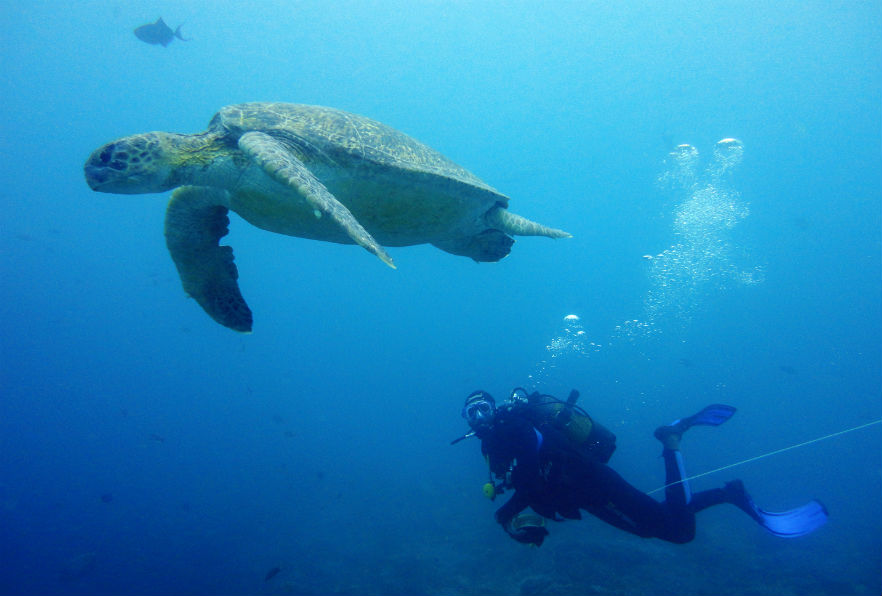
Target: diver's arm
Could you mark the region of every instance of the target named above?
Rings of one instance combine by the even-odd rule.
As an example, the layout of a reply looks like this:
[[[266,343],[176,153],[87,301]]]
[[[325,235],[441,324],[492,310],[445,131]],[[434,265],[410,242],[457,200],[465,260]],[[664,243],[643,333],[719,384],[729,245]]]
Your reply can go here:
[[[510,527],[510,523],[513,518],[527,507],[529,503],[528,499],[522,491],[515,490],[507,502],[496,511],[495,516],[496,521],[502,525],[504,529],[508,532]]]
[[[545,538],[549,533],[545,527],[532,526],[515,528],[512,523],[515,517],[528,506],[528,499],[523,496],[523,491],[515,491],[511,498],[495,513],[496,519],[501,525],[504,531],[513,539],[521,543],[537,546],[541,546]]]
[[[531,495],[539,494],[542,490],[538,456],[540,435],[528,420],[521,418],[516,418],[499,425],[496,430],[497,435],[490,451],[491,462],[506,462],[502,464],[497,463],[496,468],[508,468],[510,475],[508,488],[514,487],[514,493],[504,505],[496,511],[496,519],[504,528],[519,513],[529,505]]]
[[[542,444],[542,434],[529,423],[519,429],[516,444],[514,463],[511,472],[512,483],[517,491],[529,497],[542,494],[545,490],[544,481],[540,468],[539,450]],[[514,511],[513,515],[518,514]]]

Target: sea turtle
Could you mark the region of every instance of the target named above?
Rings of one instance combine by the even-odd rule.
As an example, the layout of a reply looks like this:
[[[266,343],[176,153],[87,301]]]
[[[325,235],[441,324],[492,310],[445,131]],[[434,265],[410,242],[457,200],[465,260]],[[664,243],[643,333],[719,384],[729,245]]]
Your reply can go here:
[[[121,138],[94,151],[84,166],[86,180],[93,190],[121,194],[156,193],[174,189],[165,217],[165,239],[186,291],[217,322],[240,332],[251,331],[252,313],[240,294],[231,246],[219,246],[219,240],[228,233],[229,209],[257,227],[280,234],[339,243],[357,243],[395,268],[383,246],[403,246],[430,243],[445,251],[480,261],[498,261],[509,253],[513,240],[508,234],[570,237],[566,232],[546,227],[507,211],[508,198],[434,150],[404,134],[371,119],[331,108],[283,103],[248,103],[224,107],[213,117],[206,131],[191,135],[153,132]]]

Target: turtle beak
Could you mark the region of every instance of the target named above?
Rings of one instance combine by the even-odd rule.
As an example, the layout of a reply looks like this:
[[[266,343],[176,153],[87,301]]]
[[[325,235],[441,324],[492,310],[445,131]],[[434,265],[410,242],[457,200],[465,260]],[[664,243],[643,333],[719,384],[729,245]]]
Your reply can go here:
[[[114,161],[113,157],[116,145],[112,143],[104,146],[93,152],[84,165],[84,174],[87,182],[92,190],[110,192],[115,192],[114,188],[103,188],[109,186],[115,186],[114,183],[120,179],[120,175],[125,168],[125,164],[118,161]]]
[[[148,192],[162,192],[165,188],[157,189],[148,188],[145,184],[143,175],[130,173],[122,175],[120,171],[106,166],[99,166],[88,162],[84,167],[84,173],[87,183],[93,191],[118,194],[142,194]]]
[[[146,192],[161,192],[166,189],[146,189],[141,175],[129,173],[123,176],[118,170],[104,166],[98,166],[87,163],[84,168],[84,172],[87,183],[93,191],[120,194],[142,194]]]
[[[109,177],[108,168],[94,165],[87,163],[84,168],[84,172],[87,183],[91,189],[97,191],[108,181]]]
[[[93,191],[124,194],[139,194],[143,192],[143,175],[123,161],[114,158],[115,144],[110,144],[94,152],[86,162],[84,166],[84,173],[87,183]]]

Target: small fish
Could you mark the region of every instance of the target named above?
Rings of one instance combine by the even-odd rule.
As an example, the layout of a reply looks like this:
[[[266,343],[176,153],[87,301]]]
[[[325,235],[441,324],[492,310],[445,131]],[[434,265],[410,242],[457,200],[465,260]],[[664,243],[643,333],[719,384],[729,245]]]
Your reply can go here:
[[[151,433],[149,436],[150,439],[156,442],[162,443],[166,440],[163,436],[153,433]]]
[[[281,570],[281,568],[277,566],[278,567],[274,567],[267,572],[265,577],[265,581],[268,581],[277,575]]]
[[[112,493],[107,492],[109,493],[103,493],[100,498],[103,503],[109,503],[113,500],[113,496]]]
[[[174,31],[160,18],[155,23],[145,24],[134,29],[134,34],[139,39],[150,44],[166,46],[173,41],[175,37],[183,41],[190,41],[190,39],[185,39],[181,33],[181,25]]]

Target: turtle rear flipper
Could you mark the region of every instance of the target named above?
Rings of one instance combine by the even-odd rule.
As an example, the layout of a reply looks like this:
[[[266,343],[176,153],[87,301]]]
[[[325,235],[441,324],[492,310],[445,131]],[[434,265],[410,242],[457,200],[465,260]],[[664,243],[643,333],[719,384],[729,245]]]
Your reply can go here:
[[[296,189],[316,211],[316,217],[327,214],[342,227],[353,241],[378,257],[390,267],[395,268],[392,259],[343,204],[311,173],[307,167],[280,142],[271,136],[261,132],[253,131],[240,136],[238,143],[239,148],[252,159],[270,176],[281,183]]]
[[[473,236],[456,238],[436,242],[432,244],[442,250],[455,255],[470,257],[477,262],[496,262],[508,255],[515,240],[497,229],[489,229]]]
[[[201,187],[186,186],[176,189],[166,211],[165,229],[166,243],[180,276],[184,290],[218,323],[240,332],[250,332],[252,328],[252,314],[242,296],[237,283],[238,273],[231,246],[219,246],[219,240],[228,233],[229,220],[227,216],[226,191]]]

